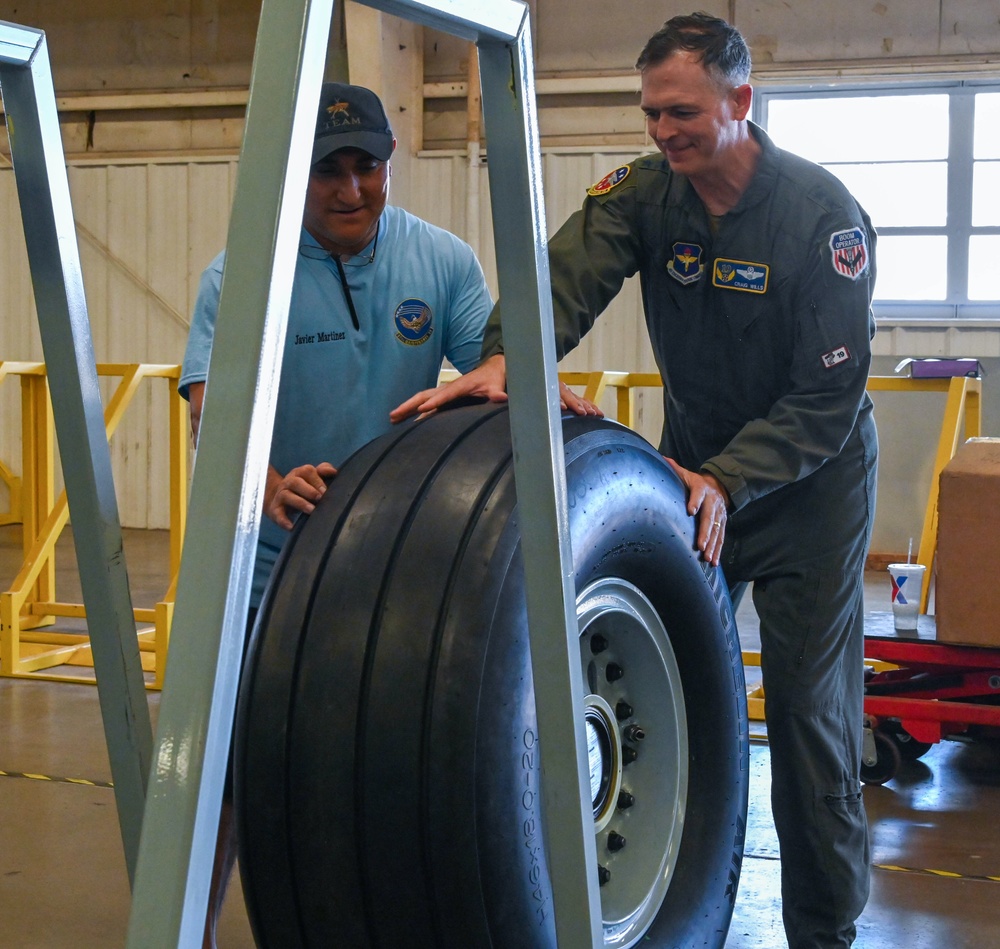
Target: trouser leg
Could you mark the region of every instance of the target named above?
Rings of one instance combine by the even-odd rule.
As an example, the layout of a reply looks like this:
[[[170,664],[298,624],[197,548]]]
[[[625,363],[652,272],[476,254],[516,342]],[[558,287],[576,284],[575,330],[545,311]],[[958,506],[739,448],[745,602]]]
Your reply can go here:
[[[772,808],[781,851],[783,919],[790,949],[828,949],[851,946],[856,933],[855,922],[868,899],[871,849],[859,778],[863,713],[863,587],[859,570],[823,572],[803,571],[755,583],[754,600],[761,622],[762,668],[772,773]]]

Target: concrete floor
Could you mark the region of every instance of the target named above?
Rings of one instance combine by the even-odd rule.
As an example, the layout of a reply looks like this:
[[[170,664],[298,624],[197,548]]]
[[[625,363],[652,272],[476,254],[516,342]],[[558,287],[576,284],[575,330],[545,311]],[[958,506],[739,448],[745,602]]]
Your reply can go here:
[[[16,949],[99,949],[124,945],[129,906],[129,894],[96,689],[88,685],[0,678],[0,946]],[[935,746],[922,760],[907,764],[886,786],[865,788],[875,864],[871,901],[859,923],[858,947],[869,949],[992,949],[1000,946],[1000,836],[996,816],[1000,810],[1000,745],[947,741]],[[768,747],[763,736],[755,738],[751,752],[751,793],[746,857],[727,949],[778,949],[785,945],[780,920],[778,849],[769,808]],[[164,535],[157,532],[127,532],[126,549],[136,605],[149,605],[164,591]],[[250,949],[253,944],[237,880],[233,883],[220,926],[219,949]],[[0,589],[5,589],[17,568],[19,528],[0,527]],[[888,610],[888,578],[873,574],[866,581],[866,608],[871,611]],[[64,544],[59,555],[59,599],[73,597],[73,552]],[[738,616],[745,649],[756,648],[756,620],[747,596]],[[159,694],[149,693],[150,706],[155,719]]]

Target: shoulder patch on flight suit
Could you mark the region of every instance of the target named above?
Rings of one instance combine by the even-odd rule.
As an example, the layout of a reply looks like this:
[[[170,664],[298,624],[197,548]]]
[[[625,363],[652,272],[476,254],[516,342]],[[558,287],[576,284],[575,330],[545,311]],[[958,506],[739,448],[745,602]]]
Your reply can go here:
[[[587,194],[593,196],[599,196],[607,193],[623,181],[630,174],[630,167],[626,164],[615,169],[599,181],[587,189]]]
[[[834,270],[840,275],[852,280],[856,280],[865,272],[868,261],[868,252],[865,232],[859,227],[849,229],[836,232],[831,235],[829,242]]]
[[[766,292],[769,278],[769,265],[732,259],[717,258],[713,264],[712,285],[721,288],[762,294]]]

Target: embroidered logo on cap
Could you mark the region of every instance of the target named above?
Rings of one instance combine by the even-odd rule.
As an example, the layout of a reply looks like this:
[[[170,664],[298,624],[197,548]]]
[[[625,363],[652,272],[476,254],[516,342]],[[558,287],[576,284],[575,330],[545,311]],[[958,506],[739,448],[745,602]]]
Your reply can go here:
[[[394,322],[397,329],[395,336],[399,341],[407,345],[416,346],[421,345],[429,339],[433,332],[432,319],[432,311],[428,304],[421,300],[414,298],[405,300],[399,304],[394,313]]]
[[[628,165],[618,167],[603,178],[598,182],[587,189],[587,194],[593,196],[603,195],[611,190],[623,181],[629,175],[630,169]]]
[[[730,259],[718,258],[714,261],[712,280],[713,286],[728,289],[761,294],[766,292],[769,276],[769,265]]]
[[[339,129],[345,126],[362,126],[362,117],[351,113],[351,103],[342,100],[333,103],[325,108],[328,115],[324,128],[328,132]]]
[[[829,352],[824,354],[820,358],[825,368],[831,368],[843,362],[848,361],[851,357],[849,350],[846,346],[841,346]]]
[[[703,275],[705,267],[701,260],[703,248],[698,244],[677,242],[672,245],[673,256],[666,264],[666,271],[676,280],[685,285],[699,280]]]
[[[865,233],[858,227],[833,233],[830,238],[829,243],[832,255],[832,261],[835,272],[842,276],[855,280],[865,272],[868,262],[868,252]]]

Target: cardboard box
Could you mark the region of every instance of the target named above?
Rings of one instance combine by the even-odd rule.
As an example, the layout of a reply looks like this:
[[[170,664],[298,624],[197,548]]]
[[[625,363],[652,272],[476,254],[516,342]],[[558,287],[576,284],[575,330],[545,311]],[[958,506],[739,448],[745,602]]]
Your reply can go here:
[[[936,620],[938,640],[950,643],[1000,647],[1000,438],[973,438],[964,443],[941,473],[939,482],[938,527],[936,562]]]

